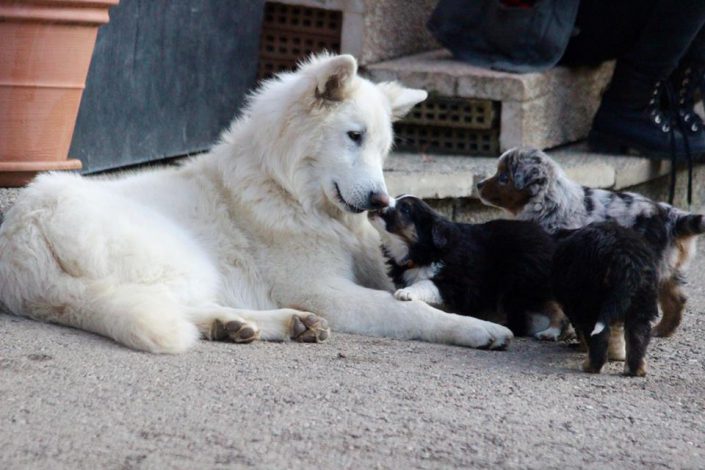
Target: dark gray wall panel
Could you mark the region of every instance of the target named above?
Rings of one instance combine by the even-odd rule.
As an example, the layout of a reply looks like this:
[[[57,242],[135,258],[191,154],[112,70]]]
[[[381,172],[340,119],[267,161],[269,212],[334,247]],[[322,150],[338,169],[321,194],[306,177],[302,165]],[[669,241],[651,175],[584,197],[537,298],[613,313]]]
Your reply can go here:
[[[121,0],[120,5],[110,10],[111,21],[100,29],[69,155],[83,160],[85,173],[195,152],[208,148],[237,112],[247,91],[255,85],[260,31],[264,0]]]

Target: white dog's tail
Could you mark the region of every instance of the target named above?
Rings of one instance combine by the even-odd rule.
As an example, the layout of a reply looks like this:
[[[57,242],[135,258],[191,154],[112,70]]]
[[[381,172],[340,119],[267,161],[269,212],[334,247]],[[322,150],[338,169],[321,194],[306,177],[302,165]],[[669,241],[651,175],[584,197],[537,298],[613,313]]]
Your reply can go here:
[[[180,353],[191,347],[199,338],[197,327],[186,319],[184,308],[177,303],[169,291],[165,287],[136,284],[115,284],[105,281],[97,281],[88,285],[82,297],[86,302],[80,302],[75,320],[78,325],[73,325],[111,338],[118,342],[135,349],[156,353]]]

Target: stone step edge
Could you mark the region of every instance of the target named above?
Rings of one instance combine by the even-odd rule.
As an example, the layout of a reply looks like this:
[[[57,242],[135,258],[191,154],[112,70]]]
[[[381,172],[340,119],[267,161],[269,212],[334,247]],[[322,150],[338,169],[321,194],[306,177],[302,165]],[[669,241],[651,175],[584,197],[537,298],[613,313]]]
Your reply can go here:
[[[388,189],[391,195],[412,194],[422,198],[438,199],[453,198],[478,198],[476,184],[480,181],[494,174],[496,170],[497,158],[432,155],[424,155],[415,153],[393,152],[385,163],[385,177]],[[551,151],[547,152],[563,167],[568,177],[585,186],[619,190],[631,187],[670,174],[670,165],[669,161],[651,160],[646,158],[597,154],[586,152],[578,147]]]
[[[558,66],[545,71],[519,74],[486,69],[455,60],[449,52],[443,49],[438,49],[388,60],[364,66],[363,73],[374,81],[396,80],[408,86],[422,88],[446,96],[503,101],[530,101],[554,94],[557,88],[576,88],[593,87],[604,88],[612,75],[614,63],[609,61],[593,67],[568,67]]]

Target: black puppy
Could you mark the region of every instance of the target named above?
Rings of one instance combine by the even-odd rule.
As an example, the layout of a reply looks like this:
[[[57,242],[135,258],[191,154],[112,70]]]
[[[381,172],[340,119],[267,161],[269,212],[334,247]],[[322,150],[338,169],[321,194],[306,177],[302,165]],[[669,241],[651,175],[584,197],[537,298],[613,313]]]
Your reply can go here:
[[[613,340],[609,334],[624,328],[624,338],[619,338],[622,342],[626,340],[626,352],[625,375],[644,376],[646,372],[646,363],[644,358],[651,334],[651,323],[658,315],[658,286],[657,255],[639,234],[614,222],[592,223],[578,230],[561,230],[556,235],[558,242],[551,270],[554,293],[564,312],[574,326],[579,337],[587,343],[588,357],[583,365],[585,372],[599,373],[608,358],[608,343]]]
[[[535,334],[541,339],[558,340],[566,319],[552,298],[550,283],[550,268],[554,247],[553,239],[533,222],[498,220],[482,224],[463,224],[451,222],[440,215],[417,197],[401,196],[389,208],[369,213],[370,220],[381,235],[384,250],[389,259],[390,274],[399,288],[394,296],[401,300],[419,300],[432,304],[444,305],[447,310],[459,314],[476,316],[487,319],[499,313],[516,336],[530,333],[533,314],[541,314],[549,317],[549,328]]]

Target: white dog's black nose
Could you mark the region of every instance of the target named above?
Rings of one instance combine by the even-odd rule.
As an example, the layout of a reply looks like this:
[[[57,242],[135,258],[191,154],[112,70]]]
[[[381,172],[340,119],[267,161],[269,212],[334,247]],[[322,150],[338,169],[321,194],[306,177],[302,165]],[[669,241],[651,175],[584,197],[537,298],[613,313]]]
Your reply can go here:
[[[389,195],[384,192],[377,192],[374,191],[370,192],[368,202],[370,209],[375,210],[384,209],[382,208],[388,207],[390,203],[390,199]]]

